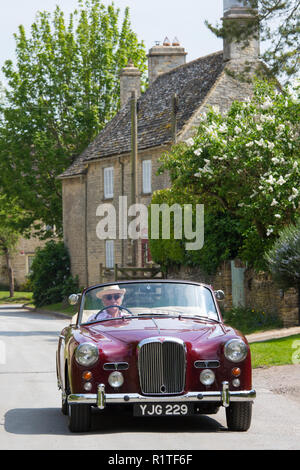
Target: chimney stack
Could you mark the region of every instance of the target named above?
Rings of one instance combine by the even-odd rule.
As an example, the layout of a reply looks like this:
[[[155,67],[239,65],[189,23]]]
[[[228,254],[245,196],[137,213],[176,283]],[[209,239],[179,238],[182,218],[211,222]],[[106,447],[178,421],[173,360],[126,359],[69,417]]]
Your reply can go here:
[[[186,63],[186,53],[184,48],[180,46],[179,40],[175,37],[172,42],[166,37],[162,45],[157,44],[150,49],[148,56],[149,84],[151,85],[157,77],[161,74],[166,73],[175,68]]]
[[[128,102],[131,97],[133,90],[136,94],[137,99],[141,94],[141,73],[138,68],[135,67],[131,59],[129,59],[127,66],[121,71],[120,76],[120,104],[121,108]]]
[[[224,61],[233,60],[242,62],[249,61],[254,61],[258,59],[259,55],[259,34],[257,10],[253,9],[251,0],[223,0],[224,13],[222,19],[225,30],[230,31],[234,34],[235,31],[242,33],[243,29],[246,30],[251,24],[254,29],[253,33],[247,38],[241,36],[238,40],[228,37],[223,40]]]

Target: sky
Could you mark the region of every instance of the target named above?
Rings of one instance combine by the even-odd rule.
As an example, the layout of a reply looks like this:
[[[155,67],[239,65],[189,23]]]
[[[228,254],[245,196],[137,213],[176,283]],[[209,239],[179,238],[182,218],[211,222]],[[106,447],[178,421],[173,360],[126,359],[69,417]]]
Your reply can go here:
[[[127,5],[130,9],[131,26],[140,40],[144,41],[147,52],[158,41],[162,42],[166,36],[172,41],[174,37],[178,38],[180,43],[185,49],[188,54],[187,61],[193,60],[197,58],[222,49],[222,40],[215,37],[205,25],[203,21],[208,20],[211,24],[216,24],[222,16],[223,10],[223,0],[127,0],[114,0],[114,4],[123,12]],[[15,47],[14,33],[18,31],[18,27],[21,23],[25,27],[25,31],[29,34],[31,25],[35,20],[36,12],[44,10],[50,12],[54,11],[56,4],[65,12],[66,19],[78,5],[78,0],[2,0],[0,24],[0,69],[6,60],[10,59],[14,61]],[[1,70],[0,75],[0,80],[5,85],[5,78]],[[111,4],[111,0],[102,0],[105,5]]]

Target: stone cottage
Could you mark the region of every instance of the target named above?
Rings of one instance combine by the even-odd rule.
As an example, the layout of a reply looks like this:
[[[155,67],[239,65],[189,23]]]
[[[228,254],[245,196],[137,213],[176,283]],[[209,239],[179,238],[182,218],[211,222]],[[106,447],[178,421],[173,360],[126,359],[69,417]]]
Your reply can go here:
[[[245,63],[252,71],[261,65],[259,58],[259,41],[254,36],[245,44],[225,40],[223,50],[186,63],[186,50],[175,39],[171,44],[166,37],[163,45],[156,45],[150,49],[148,56],[149,87],[145,93],[141,94],[140,73],[130,62],[120,75],[121,109],[99,134],[96,138],[62,175],[64,241],[69,250],[73,275],[78,275],[82,286],[99,282],[99,266],[113,267],[115,263],[124,266],[134,265],[143,266],[150,260],[147,235],[137,242],[133,242],[119,232],[111,239],[100,239],[97,233],[97,229],[104,204],[110,204],[114,206],[117,221],[120,213],[119,203],[127,197],[129,206],[132,202],[149,205],[153,191],[168,187],[170,182],[167,174],[157,175],[158,159],[176,141],[184,141],[193,135],[193,130],[202,114],[208,106],[217,105],[222,112],[229,108],[233,100],[244,100],[252,94],[252,88],[249,82],[236,80],[236,74],[226,72],[238,72],[245,69]],[[224,22],[246,22],[253,19],[253,12],[239,0],[224,0]]]

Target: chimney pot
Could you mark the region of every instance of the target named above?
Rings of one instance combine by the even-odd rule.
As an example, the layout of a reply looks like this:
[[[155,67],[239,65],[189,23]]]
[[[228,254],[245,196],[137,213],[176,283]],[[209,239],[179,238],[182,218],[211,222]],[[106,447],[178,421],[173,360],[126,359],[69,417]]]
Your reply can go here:
[[[154,46],[149,50],[148,57],[148,62],[149,84],[151,85],[158,76],[162,74],[166,73],[177,67],[182,65],[186,63],[186,56],[187,54],[182,46],[175,44],[175,38],[171,48],[171,44],[167,36],[164,41],[163,45],[158,45]]]
[[[176,36],[173,40],[172,45],[173,46],[180,46],[180,43],[178,39],[177,38]]]

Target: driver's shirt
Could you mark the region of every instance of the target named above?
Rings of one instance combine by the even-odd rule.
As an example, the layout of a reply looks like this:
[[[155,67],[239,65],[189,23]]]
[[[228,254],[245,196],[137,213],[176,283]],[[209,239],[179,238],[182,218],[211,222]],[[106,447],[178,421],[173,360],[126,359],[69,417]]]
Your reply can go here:
[[[91,315],[88,319],[88,322],[96,319],[100,321],[102,320],[106,320],[107,319],[112,318],[112,315],[111,315],[105,310],[100,313],[102,314],[95,314]]]

